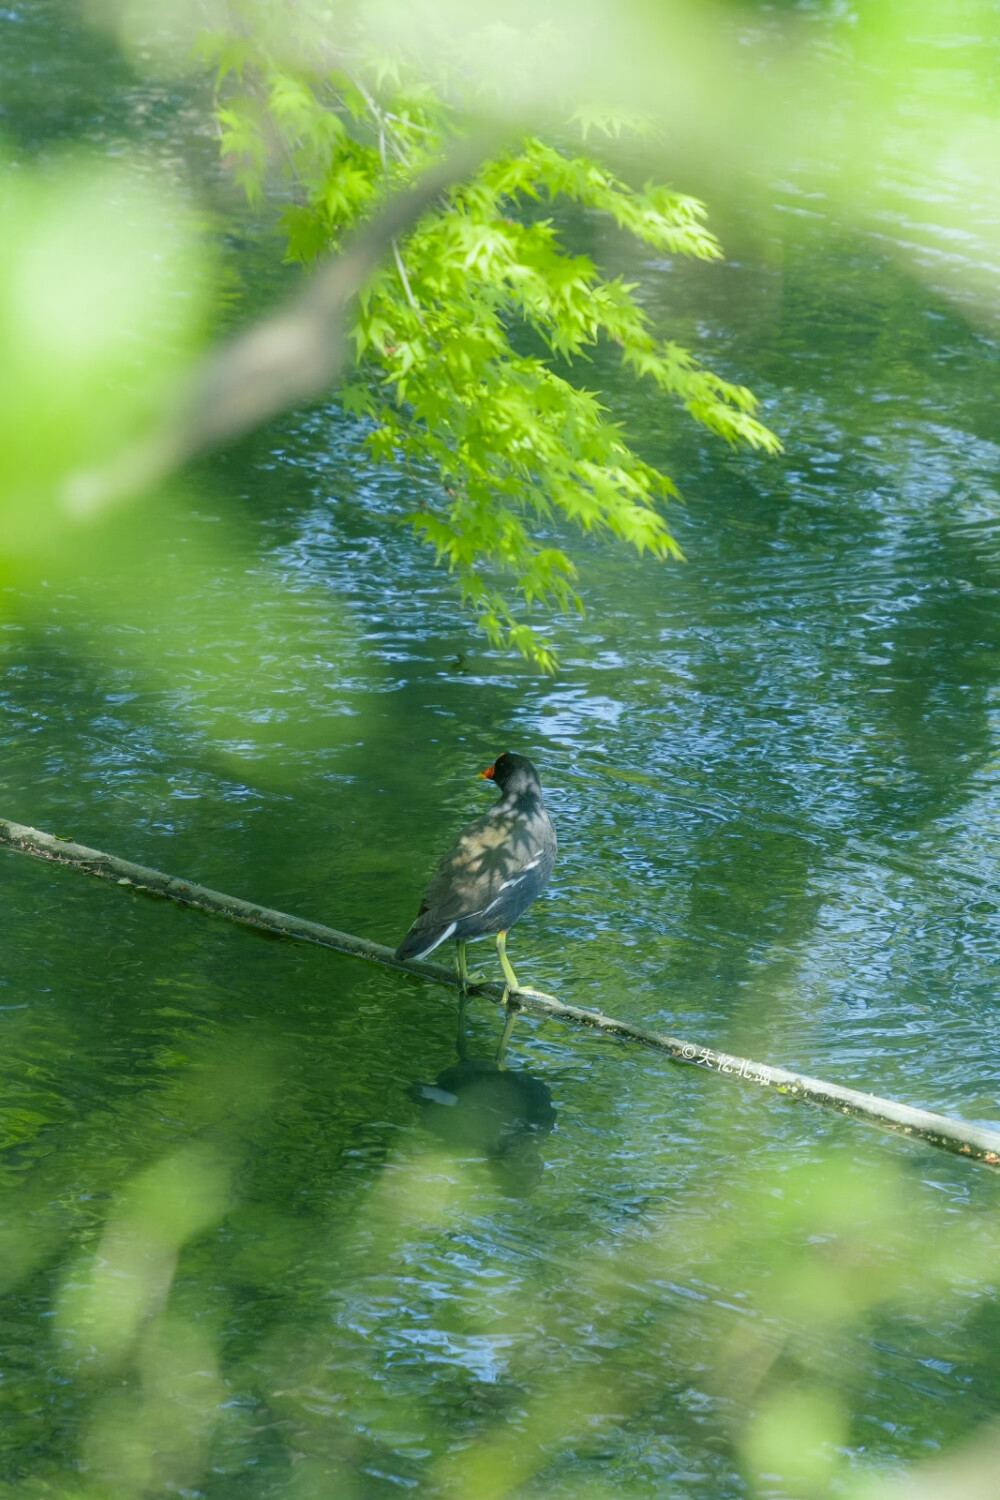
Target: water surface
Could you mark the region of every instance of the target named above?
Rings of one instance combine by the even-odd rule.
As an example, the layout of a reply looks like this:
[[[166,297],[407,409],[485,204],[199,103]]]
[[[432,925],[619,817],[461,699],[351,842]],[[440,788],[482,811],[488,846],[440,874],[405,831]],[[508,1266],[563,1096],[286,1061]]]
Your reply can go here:
[[[335,404],[284,420],[191,475],[166,518],[136,512],[128,605],[100,610],[98,583],[12,595],[1,633],[4,815],[392,944],[406,928],[440,847],[492,794],[474,774],[507,747],[539,765],[562,847],[550,891],[511,936],[511,956],[525,982],[682,1036],[1000,1128],[996,613],[1000,565],[995,344],[878,239],[835,228],[821,203],[798,215],[795,184],[750,184],[719,207],[729,265],[681,268],[632,257],[647,305],[670,331],[759,394],[787,449],[781,460],[731,454],[600,361],[592,374],[645,453],[674,476],[686,501],[672,516],[687,562],[665,567],[577,541],[587,617],[554,626],[563,669],[552,681],[482,645],[432,562],[398,523],[424,479],[375,469]],[[5,855],[2,1050],[6,1261],[0,1466],[11,1495],[384,1496],[397,1494],[713,1496],[841,1493],[863,1466],[893,1468],[947,1446],[996,1410],[995,1179],[986,1171],[828,1114],[548,1023],[519,1022],[505,1081],[490,1069],[500,1021],[485,1003],[472,1006],[466,1070],[457,1067],[454,997],[418,981],[240,930],[62,871]],[[66,108],[47,131],[129,138],[140,83],[25,11]],[[204,128],[190,100],[146,85],[170,161]],[[764,190],[784,213],[779,255],[755,205]]]

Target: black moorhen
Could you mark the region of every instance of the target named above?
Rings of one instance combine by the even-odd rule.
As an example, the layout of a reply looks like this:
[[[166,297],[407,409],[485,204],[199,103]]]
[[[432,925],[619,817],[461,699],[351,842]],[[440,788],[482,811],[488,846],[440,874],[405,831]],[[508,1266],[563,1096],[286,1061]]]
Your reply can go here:
[[[520,987],[506,954],[506,933],[544,889],[553,868],[557,846],[555,831],[544,806],[539,778],[531,761],[517,754],[503,753],[480,776],[494,781],[503,795],[490,811],[464,828],[441,862],[424,895],[416,919],[396,951],[396,958],[426,959],[442,942],[453,937],[457,945],[457,961],[463,1001],[469,984],[465,950],[468,940],[494,934],[505,983],[504,1004]],[[501,1058],[516,1014],[510,1007],[500,1050]]]

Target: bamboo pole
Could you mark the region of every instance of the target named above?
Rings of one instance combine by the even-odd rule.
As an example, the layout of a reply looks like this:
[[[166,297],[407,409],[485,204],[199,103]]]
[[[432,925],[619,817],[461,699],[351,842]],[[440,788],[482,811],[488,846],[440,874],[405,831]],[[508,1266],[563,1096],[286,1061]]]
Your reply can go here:
[[[517,1008],[531,1014],[586,1027],[658,1050],[675,1060],[773,1090],[784,1097],[814,1103],[887,1130],[921,1140],[940,1149],[992,1166],[1000,1166],[1000,1133],[900,1103],[692,1043],[585,1008],[523,990],[516,993]],[[11,821],[0,819],[0,845],[39,859],[68,866],[130,888],[149,892],[253,928],[312,943],[455,988],[458,978],[452,969],[436,963],[398,960],[388,947],[326,926],[255,904]],[[502,985],[489,983],[476,986],[475,993],[499,1004],[503,995]]]

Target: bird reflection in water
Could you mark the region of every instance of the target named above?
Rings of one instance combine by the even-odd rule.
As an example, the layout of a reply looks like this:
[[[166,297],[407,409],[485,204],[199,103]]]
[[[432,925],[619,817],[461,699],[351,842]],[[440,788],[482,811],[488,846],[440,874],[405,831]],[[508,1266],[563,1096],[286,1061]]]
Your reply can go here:
[[[508,1196],[526,1196],[536,1186],[544,1170],[542,1144],[555,1125],[556,1113],[549,1087],[542,1080],[523,1070],[508,1071],[498,1062],[467,1057],[464,1032],[459,1032],[457,1061],[442,1071],[432,1084],[414,1084],[413,1095],[425,1109],[423,1123],[451,1152],[484,1157],[489,1163],[498,1187]]]

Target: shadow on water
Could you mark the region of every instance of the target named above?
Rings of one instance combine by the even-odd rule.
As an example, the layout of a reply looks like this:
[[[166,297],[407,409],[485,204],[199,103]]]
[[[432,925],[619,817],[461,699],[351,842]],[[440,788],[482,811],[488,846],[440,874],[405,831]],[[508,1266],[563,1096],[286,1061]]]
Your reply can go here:
[[[538,1185],[544,1171],[542,1144],[555,1127],[556,1111],[548,1084],[527,1070],[506,1070],[502,1060],[472,1058],[468,1054],[463,1007],[459,1020],[456,1061],[439,1072],[432,1083],[414,1083],[410,1096],[422,1106],[421,1122],[455,1157],[480,1157],[488,1162],[495,1187],[506,1197],[525,1197]]]

